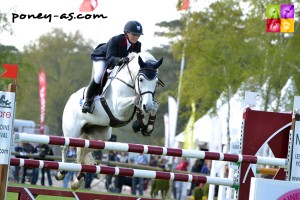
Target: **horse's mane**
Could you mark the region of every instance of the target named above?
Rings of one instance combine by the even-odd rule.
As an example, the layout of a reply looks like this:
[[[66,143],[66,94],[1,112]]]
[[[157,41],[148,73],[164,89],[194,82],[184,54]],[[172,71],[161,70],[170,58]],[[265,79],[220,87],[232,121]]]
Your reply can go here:
[[[139,56],[141,57],[144,62],[153,61],[157,62],[155,61],[157,61],[151,53],[147,51],[142,51],[144,52],[137,53],[133,52],[129,53],[128,58],[129,56],[130,60],[134,60],[133,59],[138,57]]]

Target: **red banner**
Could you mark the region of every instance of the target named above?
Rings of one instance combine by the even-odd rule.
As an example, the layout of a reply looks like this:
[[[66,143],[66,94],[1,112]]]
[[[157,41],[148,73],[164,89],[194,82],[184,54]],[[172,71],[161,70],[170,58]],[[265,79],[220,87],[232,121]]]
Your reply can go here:
[[[45,73],[43,69],[41,69],[39,75],[39,89],[40,107],[40,128],[41,134],[45,134],[44,129],[45,120],[46,102],[46,77]]]
[[[2,64],[2,65],[6,70],[0,77],[5,78],[10,78],[15,79],[17,78],[18,70],[18,65],[14,64]]]

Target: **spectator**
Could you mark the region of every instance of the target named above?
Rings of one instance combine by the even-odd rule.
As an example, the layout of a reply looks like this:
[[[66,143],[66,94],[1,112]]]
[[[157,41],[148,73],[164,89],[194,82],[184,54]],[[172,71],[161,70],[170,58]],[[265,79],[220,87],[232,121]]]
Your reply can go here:
[[[15,152],[19,153],[19,155],[16,155],[16,158],[29,158],[26,155],[28,154],[26,153],[24,148],[24,144],[25,143],[21,142],[17,144],[19,145],[15,147]],[[14,181],[15,183],[19,183],[20,179],[19,181],[19,177],[20,167],[19,166],[15,166],[14,175]]]
[[[32,175],[31,184],[36,185],[36,184],[38,180],[39,174],[39,170],[41,169],[37,168],[33,168],[32,171]],[[35,156],[39,156],[39,157],[34,159],[39,160],[42,158],[38,158],[41,156],[42,152],[42,149],[41,144],[37,144],[35,148],[34,149],[33,153]]]
[[[34,152],[34,148],[33,145],[29,144],[31,143],[25,142],[27,143],[24,143],[23,147],[26,154],[31,154]],[[27,169],[29,168],[23,167],[23,173],[21,183],[25,183],[26,178],[27,174]]]
[[[86,173],[85,181],[85,185],[84,187],[85,189],[89,189],[91,188],[91,184],[94,178],[98,178],[97,175],[98,174],[92,173],[88,173],[90,172]],[[96,150],[98,151],[93,151],[92,154],[95,160],[102,160],[102,151],[100,150]]]
[[[177,195],[176,185],[176,181],[172,181],[172,188],[173,198],[176,199]],[[176,170],[178,163],[178,158],[174,157],[172,159],[172,170]]]
[[[113,151],[109,151],[108,160],[111,161],[118,162],[119,160],[116,153]],[[113,175],[111,175],[107,174],[106,177],[106,184],[105,182],[106,186],[106,188],[109,192],[111,188],[112,179]]]
[[[68,172],[65,176],[64,180],[63,181],[63,186],[64,188],[68,188],[68,186],[69,182],[73,180],[74,172],[72,171],[68,171]],[[76,147],[69,146],[67,152],[66,157],[70,159],[71,158],[76,158]]]
[[[132,180],[132,192],[131,190],[132,195],[136,195],[137,185],[139,185],[138,190],[139,188],[139,195],[142,196],[143,196],[144,184],[144,178],[137,177],[133,177]],[[137,158],[136,163],[139,165],[148,165],[148,161],[146,156],[142,153],[139,153],[138,157]]]
[[[197,173],[201,173],[202,168],[204,164],[204,160],[202,159],[196,159],[192,167],[191,172]],[[196,183],[192,183],[191,186],[189,193],[189,195],[192,195],[194,188],[200,184],[200,182]]]
[[[177,200],[181,200],[181,197],[184,196],[186,191],[184,191],[184,183],[180,181],[178,181],[176,182]],[[186,158],[182,158],[181,162],[177,165],[176,169],[182,171],[187,171],[188,166],[189,164]]]
[[[116,176],[115,179],[115,188],[117,193],[121,193],[122,191],[122,186],[123,188],[124,182],[126,177],[124,176]],[[128,163],[128,156],[127,152],[121,152],[119,156],[118,155],[119,161],[119,162],[124,163]]]
[[[151,155],[150,158],[150,164],[148,165],[155,167],[159,166],[158,165],[158,160],[160,159],[160,155],[157,159],[157,156],[153,155]]]
[[[205,159],[204,164],[202,168],[201,173],[206,174],[210,174],[210,173],[212,162],[211,160],[206,160]]]
[[[41,152],[40,156],[42,160],[54,161],[52,160],[54,159],[45,159],[46,156],[52,156],[54,155],[53,152],[52,148],[46,144],[42,144],[41,147]],[[52,186],[53,182],[52,184],[51,172],[50,169],[48,169],[42,168],[41,171],[41,176],[42,174],[41,181],[41,185],[45,186],[45,173],[47,174],[48,182],[49,186]]]

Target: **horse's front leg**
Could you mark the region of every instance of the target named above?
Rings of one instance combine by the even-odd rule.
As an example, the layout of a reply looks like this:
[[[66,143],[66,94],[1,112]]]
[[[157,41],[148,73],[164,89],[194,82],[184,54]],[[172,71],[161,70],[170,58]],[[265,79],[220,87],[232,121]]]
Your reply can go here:
[[[155,100],[153,103],[153,107],[150,113],[149,115],[148,113],[147,117],[145,116],[143,120],[144,127],[141,131],[144,136],[150,136],[150,135],[154,129],[155,119],[156,121],[156,115],[158,108],[158,104]]]
[[[55,176],[56,180],[62,180],[66,177],[65,176],[68,172],[64,170],[61,170],[57,172]],[[61,147],[62,155],[62,161],[63,163],[67,161],[66,159],[67,149],[69,147],[65,146],[63,146]]]

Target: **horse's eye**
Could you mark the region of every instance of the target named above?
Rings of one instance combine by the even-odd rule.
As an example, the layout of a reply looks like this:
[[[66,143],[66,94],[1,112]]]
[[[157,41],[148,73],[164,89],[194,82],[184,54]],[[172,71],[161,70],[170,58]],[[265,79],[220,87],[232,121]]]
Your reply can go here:
[[[139,81],[142,82],[143,82],[143,78],[139,78]]]

